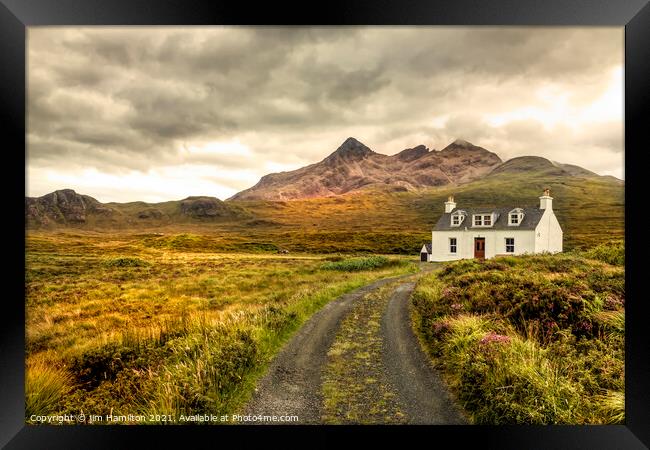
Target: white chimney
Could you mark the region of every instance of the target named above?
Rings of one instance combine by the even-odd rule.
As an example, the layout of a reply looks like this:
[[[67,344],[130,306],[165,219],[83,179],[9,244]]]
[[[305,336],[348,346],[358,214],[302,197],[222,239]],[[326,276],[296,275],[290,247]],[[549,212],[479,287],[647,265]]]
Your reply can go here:
[[[552,202],[553,198],[550,195],[550,189],[546,188],[543,192],[543,195],[539,197],[540,201],[540,209],[544,210],[545,209],[553,210],[552,209]]]
[[[449,213],[453,211],[456,207],[456,203],[454,201],[454,197],[449,195],[447,203],[446,201],[445,204],[445,213]]]

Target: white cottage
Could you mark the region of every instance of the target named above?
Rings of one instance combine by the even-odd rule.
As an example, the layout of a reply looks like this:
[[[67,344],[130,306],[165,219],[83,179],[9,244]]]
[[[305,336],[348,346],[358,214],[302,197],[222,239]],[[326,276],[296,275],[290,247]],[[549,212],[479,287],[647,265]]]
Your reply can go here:
[[[563,244],[563,232],[553,211],[550,191],[546,189],[540,199],[539,208],[522,208],[518,207],[498,208],[458,208],[451,195],[445,205],[445,212],[438,221],[433,230],[431,244],[425,244],[421,251],[421,261],[446,261],[470,258],[490,258],[500,255],[517,255],[526,253],[561,252]]]

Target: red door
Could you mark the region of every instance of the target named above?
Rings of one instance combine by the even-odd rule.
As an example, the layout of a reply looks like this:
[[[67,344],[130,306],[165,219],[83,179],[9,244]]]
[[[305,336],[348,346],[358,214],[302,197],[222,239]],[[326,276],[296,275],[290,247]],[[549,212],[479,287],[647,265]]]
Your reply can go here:
[[[474,256],[475,258],[484,259],[485,257],[485,238],[475,238],[474,252]]]

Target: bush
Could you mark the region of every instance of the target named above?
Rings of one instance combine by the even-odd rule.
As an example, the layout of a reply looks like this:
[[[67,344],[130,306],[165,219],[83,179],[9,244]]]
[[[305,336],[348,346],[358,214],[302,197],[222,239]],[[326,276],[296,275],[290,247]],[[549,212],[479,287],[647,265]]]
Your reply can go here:
[[[388,266],[395,263],[384,256],[371,256],[373,257],[345,259],[340,261],[327,262],[320,267],[325,270],[333,270],[350,272],[355,271],[370,270]]]
[[[620,241],[613,241],[608,243],[602,244],[595,247],[584,252],[585,257],[602,261],[612,265],[622,266],[625,265],[625,253],[624,242]]]
[[[136,257],[120,257],[116,258],[106,259],[103,263],[105,267],[143,267],[151,265],[146,261]]]
[[[142,241],[144,246],[162,249],[177,250],[201,250],[210,247],[211,241],[206,237],[188,233],[176,234],[178,235],[165,236],[147,237]]]

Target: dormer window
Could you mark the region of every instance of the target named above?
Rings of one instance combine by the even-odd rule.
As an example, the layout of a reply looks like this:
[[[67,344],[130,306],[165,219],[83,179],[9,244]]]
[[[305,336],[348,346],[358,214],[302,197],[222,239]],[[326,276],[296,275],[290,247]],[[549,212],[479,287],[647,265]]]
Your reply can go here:
[[[451,216],[451,226],[460,226],[464,219],[465,215],[464,211],[456,211],[458,212],[454,212]]]
[[[491,214],[479,214],[477,215],[473,215],[473,223],[474,227],[491,227],[493,223],[493,215]]]
[[[514,209],[508,213],[508,225],[511,226],[518,226],[520,225],[522,221],[524,216],[523,209],[519,208],[515,208],[517,209]]]

